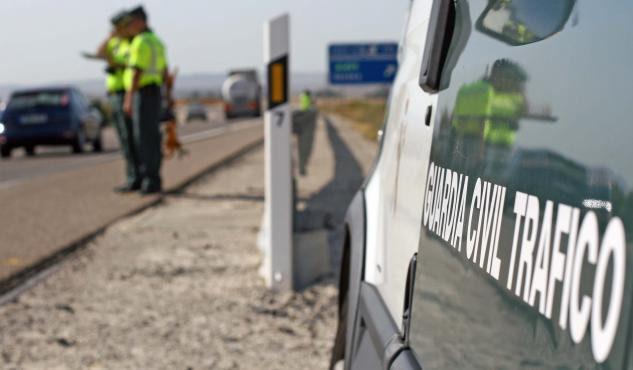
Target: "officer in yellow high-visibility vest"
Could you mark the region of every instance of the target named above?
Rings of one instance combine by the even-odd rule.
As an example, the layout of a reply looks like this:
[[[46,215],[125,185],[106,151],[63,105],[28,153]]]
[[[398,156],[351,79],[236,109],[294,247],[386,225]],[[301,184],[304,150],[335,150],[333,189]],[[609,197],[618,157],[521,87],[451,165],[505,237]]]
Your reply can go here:
[[[128,192],[140,189],[141,181],[138,162],[134,142],[132,123],[131,118],[124,114],[123,107],[125,92],[123,77],[129,55],[129,36],[126,32],[130,18],[127,11],[121,11],[111,18],[113,29],[112,34],[102,43],[96,55],[106,60],[108,64],[106,81],[106,85],[114,123],[126,165],[126,182],[122,185],[115,188],[116,192]]]
[[[311,109],[312,109],[312,98],[311,94],[309,90],[304,90],[299,96],[299,100],[300,110],[303,111],[307,111]]]
[[[124,83],[126,91],[124,109],[127,115],[132,117],[136,147],[140,163],[141,185],[140,193],[147,194],[160,192],[162,188],[160,169],[162,160],[160,124],[161,106],[161,89],[166,79],[168,69],[164,46],[160,39],[148,28],[147,15],[141,6],[130,10],[129,15],[131,19],[127,28],[133,37],[130,45],[128,65],[124,73]],[[171,102],[171,86],[167,86],[168,101]]]

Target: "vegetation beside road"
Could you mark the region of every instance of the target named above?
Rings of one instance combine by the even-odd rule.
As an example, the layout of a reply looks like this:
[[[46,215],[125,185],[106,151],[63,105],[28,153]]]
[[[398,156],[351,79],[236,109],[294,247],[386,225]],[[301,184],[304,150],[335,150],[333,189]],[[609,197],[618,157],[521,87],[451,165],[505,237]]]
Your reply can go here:
[[[364,136],[372,140],[377,140],[377,136],[378,132],[383,126],[386,104],[385,99],[371,98],[354,98],[350,99],[318,99],[318,108],[323,112],[338,115],[351,121],[356,129],[360,131]]]

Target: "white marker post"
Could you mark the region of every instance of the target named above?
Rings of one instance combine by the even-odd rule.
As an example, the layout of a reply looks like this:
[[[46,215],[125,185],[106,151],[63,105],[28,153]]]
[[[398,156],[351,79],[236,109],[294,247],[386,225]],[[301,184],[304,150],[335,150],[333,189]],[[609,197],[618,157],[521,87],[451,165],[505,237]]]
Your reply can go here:
[[[264,60],[267,71],[268,108],[264,115],[265,123],[265,207],[263,241],[264,259],[262,271],[269,287],[278,291],[293,290],[292,215],[291,132],[291,115],[289,103],[289,16],[285,14],[264,23]]]

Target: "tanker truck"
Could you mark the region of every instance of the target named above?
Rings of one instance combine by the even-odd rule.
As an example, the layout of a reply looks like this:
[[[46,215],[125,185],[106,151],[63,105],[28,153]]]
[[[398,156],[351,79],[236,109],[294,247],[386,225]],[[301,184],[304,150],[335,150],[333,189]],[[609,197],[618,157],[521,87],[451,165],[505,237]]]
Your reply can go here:
[[[261,89],[256,70],[235,70],[230,72],[222,87],[222,93],[224,104],[224,112],[227,119],[239,117],[259,117],[261,114]]]

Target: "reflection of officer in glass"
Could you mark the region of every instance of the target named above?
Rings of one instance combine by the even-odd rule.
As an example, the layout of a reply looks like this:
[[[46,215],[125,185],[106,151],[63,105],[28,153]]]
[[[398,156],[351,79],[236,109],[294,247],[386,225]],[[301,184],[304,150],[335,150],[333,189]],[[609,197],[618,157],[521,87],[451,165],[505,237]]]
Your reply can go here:
[[[464,170],[471,171],[484,164],[489,175],[494,175],[497,171],[498,164],[513,146],[518,128],[518,121],[525,110],[524,88],[527,77],[523,69],[515,63],[505,59],[495,61],[489,75],[478,81],[461,87],[458,93],[452,120],[452,125],[457,137],[456,147]]]
[[[127,115],[132,117],[135,137],[135,141],[140,162],[141,184],[141,192],[145,194],[160,192],[161,188],[160,168],[162,156],[161,149],[160,119],[161,111],[161,89],[167,78],[167,62],[163,43],[148,27],[146,13],[142,7],[137,7],[129,12],[131,20],[127,26],[133,38],[130,45],[130,54],[127,67],[124,76],[126,91],[124,109]],[[171,94],[169,85],[167,94]]]
[[[494,94],[491,106],[491,119],[487,122],[484,132],[484,138],[486,145],[485,171],[486,175],[492,178],[500,177],[516,140],[516,134],[519,128],[518,120],[526,113],[525,86],[527,76],[524,70],[517,64],[502,58],[494,63],[489,79],[494,89]]]

